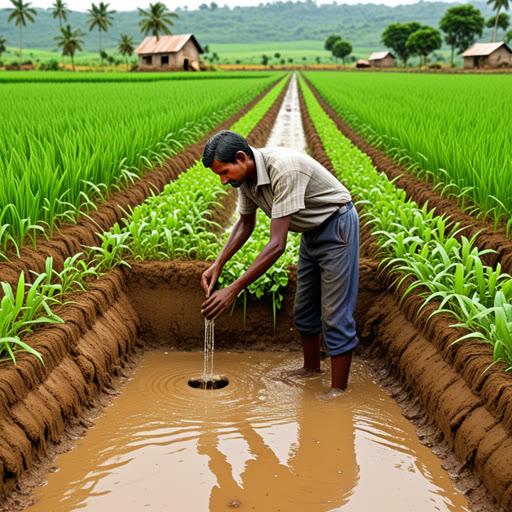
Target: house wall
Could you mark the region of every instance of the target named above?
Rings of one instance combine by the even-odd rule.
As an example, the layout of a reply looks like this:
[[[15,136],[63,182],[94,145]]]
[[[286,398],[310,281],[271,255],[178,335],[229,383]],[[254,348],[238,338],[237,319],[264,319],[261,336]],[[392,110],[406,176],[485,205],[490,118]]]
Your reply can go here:
[[[395,61],[393,57],[389,55],[384,58],[385,59],[374,60],[370,60],[370,62],[371,66],[375,67],[384,68],[388,68],[395,67]]]
[[[474,57],[464,57],[464,69],[485,68],[491,68],[512,67],[512,53],[505,48],[501,47],[488,56]]]

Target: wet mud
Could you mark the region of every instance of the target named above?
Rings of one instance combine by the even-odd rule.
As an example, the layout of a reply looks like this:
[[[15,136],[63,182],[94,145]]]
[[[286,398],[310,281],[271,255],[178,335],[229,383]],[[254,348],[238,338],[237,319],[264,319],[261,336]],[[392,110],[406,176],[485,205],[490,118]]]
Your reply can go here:
[[[385,173],[390,180],[396,179],[395,184],[406,192],[407,196],[415,201],[421,206],[428,202],[429,211],[434,209],[439,214],[443,214],[450,217],[453,222],[457,222],[466,229],[460,234],[468,238],[476,236],[476,244],[481,250],[491,249],[497,253],[484,255],[482,259],[489,265],[495,267],[499,262],[502,266],[503,271],[512,275],[512,240],[506,237],[504,228],[495,233],[494,224],[491,220],[483,221],[463,212],[456,202],[440,195],[437,191],[433,191],[433,184],[419,179],[412,174],[407,173],[406,169],[400,166],[384,153],[370,144],[342,119],[338,113],[331,107],[327,103],[308,81],[306,80],[318,101],[343,135],[349,139],[357,147],[371,158],[373,164],[379,172]]]
[[[207,391],[191,388],[187,380],[201,371],[202,354],[159,350],[146,353],[133,376],[81,444],[71,452],[58,457],[44,487],[37,488],[33,496],[37,503],[27,509],[31,512],[48,511],[61,512],[83,508],[100,512],[113,509],[141,510],[145,507],[161,510],[221,511],[231,508],[266,511],[289,510],[318,512],[335,510],[358,511],[367,510],[428,512],[432,510],[460,512],[468,510],[466,498],[453,488],[437,457],[417,440],[414,428],[403,416],[399,407],[376,383],[364,360],[355,357],[350,380],[350,390],[334,402],[323,402],[316,397],[329,385],[328,364],[324,374],[306,380],[286,378],[285,373],[301,364],[301,356],[296,353],[241,352],[216,352],[215,370],[230,377],[226,388]]]
[[[24,272],[27,282],[32,278],[31,270],[37,273],[43,272],[46,258],[51,256],[54,260],[54,269],[61,271],[64,260],[68,257],[83,251],[83,246],[93,246],[98,244],[99,240],[96,233],[107,231],[125,216],[123,212],[140,204],[152,193],[160,193],[167,183],[174,180],[201,158],[204,146],[208,139],[220,130],[227,129],[243,116],[277,84],[276,82],[260,94],[246,106],[196,143],[186,148],[161,166],[148,172],[138,181],[119,192],[111,193],[107,201],[96,204],[97,210],[90,212],[88,216],[81,215],[76,224],[68,222],[62,224],[60,228],[49,241],[40,236],[37,240],[37,250],[31,248],[29,242],[21,249],[19,259],[14,252],[9,255],[11,262],[0,262],[0,281],[7,282],[13,286],[17,283],[20,272]],[[261,134],[269,129],[268,125],[272,118],[271,114],[260,122],[250,135],[257,143],[261,138]],[[278,109],[273,111],[277,116]]]

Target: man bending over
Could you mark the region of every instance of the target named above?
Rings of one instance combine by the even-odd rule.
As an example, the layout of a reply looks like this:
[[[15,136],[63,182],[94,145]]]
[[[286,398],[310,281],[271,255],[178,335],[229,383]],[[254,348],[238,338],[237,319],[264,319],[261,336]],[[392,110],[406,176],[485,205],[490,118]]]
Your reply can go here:
[[[301,335],[304,357],[304,366],[288,375],[306,375],[320,372],[320,347],[322,332],[331,360],[332,378],[330,395],[336,395],[347,387],[353,348],[358,344],[353,316],[358,289],[359,221],[348,190],[324,167],[306,154],[286,148],[252,148],[241,135],[231,131],[222,131],[211,138],[206,144],[202,160],[204,165],[218,175],[223,185],[229,184],[238,189],[240,216],[216,261],[202,276],[201,283],[207,297],[200,310],[208,320],[214,319],[229,310],[238,295],[271,267],[285,251],[288,231],[301,232],[294,314],[295,325]],[[256,223],[256,211],[259,206],[271,218],[270,240],[245,273],[228,287],[211,293],[223,267],[251,236]]]

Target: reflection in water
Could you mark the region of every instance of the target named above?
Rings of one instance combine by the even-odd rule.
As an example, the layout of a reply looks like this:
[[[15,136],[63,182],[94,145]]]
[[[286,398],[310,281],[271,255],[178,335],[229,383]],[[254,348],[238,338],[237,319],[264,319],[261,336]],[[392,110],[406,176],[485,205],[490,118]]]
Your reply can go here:
[[[355,359],[348,392],[329,403],[319,401],[315,395],[329,386],[329,373],[303,381],[283,378],[285,371],[299,363],[300,355],[276,353],[216,353],[216,370],[229,378],[229,386],[219,390],[207,391],[191,388],[187,382],[202,371],[202,353],[180,353],[157,351],[146,354],[143,362],[122,392],[78,447],[55,460],[60,472],[48,474],[48,485],[37,490],[38,503],[29,508],[29,512],[87,510],[99,512],[121,509],[126,511],[161,510],[192,512],[231,510],[234,506],[242,510],[312,512],[336,511],[357,512],[372,510],[400,512],[467,511],[465,499],[454,491],[438,460],[418,442],[411,424],[402,416],[399,408],[370,378],[362,361]]]

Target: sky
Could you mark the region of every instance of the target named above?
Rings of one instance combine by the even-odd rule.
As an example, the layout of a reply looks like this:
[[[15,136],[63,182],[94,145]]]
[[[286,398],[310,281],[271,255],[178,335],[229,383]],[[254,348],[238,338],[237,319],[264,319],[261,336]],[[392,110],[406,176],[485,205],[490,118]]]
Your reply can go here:
[[[145,8],[149,5],[150,1],[153,3],[157,0],[102,0],[106,3],[110,3],[110,8],[120,11],[126,11],[135,10],[139,7]],[[349,0],[339,1],[336,3],[351,4],[366,3],[383,4],[391,6],[416,3],[418,0]],[[188,6],[189,10],[197,9],[200,4],[205,3],[209,4],[213,0],[182,0],[178,3],[167,0],[162,0],[171,11],[178,7]],[[229,5],[231,8],[237,5],[244,6],[257,5],[262,2],[266,4],[267,0],[215,0],[219,6]],[[91,2],[97,3],[101,0],[65,0],[70,10],[79,11],[85,11],[90,8]],[[37,7],[46,8],[51,7],[55,0],[30,0],[33,7]],[[11,7],[12,5],[9,0],[0,0],[0,8]],[[317,0],[316,4],[332,3],[332,0]]]

